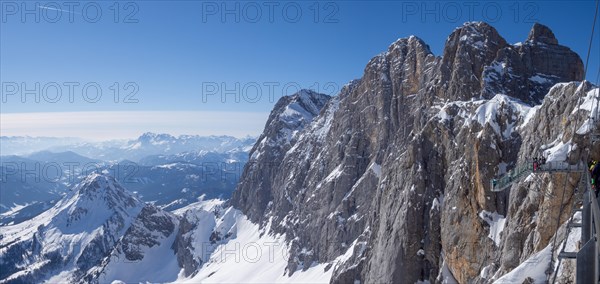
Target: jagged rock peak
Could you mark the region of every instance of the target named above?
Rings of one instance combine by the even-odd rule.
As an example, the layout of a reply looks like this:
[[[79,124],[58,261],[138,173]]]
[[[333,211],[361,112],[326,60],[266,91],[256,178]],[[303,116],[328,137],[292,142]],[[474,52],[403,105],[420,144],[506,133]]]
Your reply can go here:
[[[308,111],[313,115],[317,115],[320,111],[323,106],[330,98],[330,96],[324,94],[318,93],[312,90],[303,89],[290,97],[290,103],[298,102],[304,109]]]
[[[457,28],[449,35],[448,40],[449,41],[455,37],[460,35],[460,41],[467,41],[471,38],[488,38],[492,40],[498,39],[499,38],[503,40],[500,41],[505,41],[494,27],[485,22],[465,22],[462,26]]]
[[[103,200],[101,203],[111,209],[125,210],[125,208],[130,208],[142,206],[142,202],[137,199],[129,192],[113,177],[109,175],[97,173],[93,173],[89,175],[73,189],[73,193],[79,205],[87,208],[87,201]]]
[[[150,142],[154,140],[171,140],[176,139],[175,137],[169,134],[161,134],[149,132],[147,132],[143,134],[137,139],[140,141],[146,142]]]
[[[489,66],[495,59],[498,51],[507,46],[506,40],[499,34],[495,28],[484,22],[468,22],[453,31],[446,41],[444,49],[438,76],[440,82],[444,82],[442,86],[438,91],[438,96],[452,100],[468,100],[474,97],[479,97],[481,90],[481,76],[485,66]]]
[[[258,222],[264,215],[268,203],[272,201],[272,190],[270,182],[256,184],[253,177],[270,177],[284,158],[286,153],[296,141],[296,136],[300,134],[306,126],[310,124],[330,100],[330,96],[310,90],[302,90],[290,96],[285,96],[279,99],[270,114],[263,132],[250,152],[250,160],[244,169],[244,173],[232,198],[232,204],[237,208],[245,210],[253,221]],[[268,166],[255,166],[253,165],[270,165]]]
[[[81,182],[77,185],[75,189],[81,193],[89,191],[96,191],[100,189],[112,189],[120,191],[125,191],[125,189],[121,187],[114,177],[108,175],[97,173],[91,173]]]
[[[388,47],[388,52],[392,52],[395,49],[404,46],[413,46],[418,47],[422,49],[428,53],[431,53],[429,45],[425,43],[422,39],[416,36],[412,35],[408,36],[410,37],[400,38],[398,39]]]
[[[537,23],[535,23],[530,31],[528,36],[527,41],[535,42],[539,42],[551,45],[558,45],[558,41],[550,28],[544,25]]]
[[[287,126],[295,128],[302,126],[306,123],[310,122],[316,115],[318,115],[321,109],[331,97],[327,95],[316,92],[312,90],[303,89],[292,95],[283,97],[279,99],[270,115],[267,124],[268,125],[274,122],[279,121],[284,122]]]

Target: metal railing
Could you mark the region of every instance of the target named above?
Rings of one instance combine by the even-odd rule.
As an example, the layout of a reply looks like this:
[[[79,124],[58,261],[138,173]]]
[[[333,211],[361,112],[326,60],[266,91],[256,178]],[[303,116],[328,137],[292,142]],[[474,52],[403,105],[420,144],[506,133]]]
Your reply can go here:
[[[584,163],[572,164],[562,161],[554,161],[543,163],[528,161],[526,163],[519,165],[510,171],[498,178],[491,181],[491,191],[495,192],[499,192],[504,190],[510,186],[514,182],[522,177],[526,174],[533,172],[535,173],[540,172],[581,172],[586,171],[587,167]]]
[[[499,178],[491,180],[491,191],[497,192],[502,191],[511,185],[515,181],[519,179],[524,175],[533,171],[533,162],[519,165]]]
[[[590,184],[590,179],[588,171],[585,171],[586,185],[586,190],[584,194],[584,200],[582,214],[582,219],[581,242],[583,245],[577,254],[576,281],[578,283],[598,283],[600,276],[600,246],[599,242],[600,232],[600,209],[598,201]]]
[[[540,164],[536,166],[536,169],[534,169],[534,172],[582,172],[587,170],[587,168],[585,164],[581,162],[577,164],[570,164],[567,162],[561,161],[559,162],[554,161],[550,162],[546,162],[545,164]]]

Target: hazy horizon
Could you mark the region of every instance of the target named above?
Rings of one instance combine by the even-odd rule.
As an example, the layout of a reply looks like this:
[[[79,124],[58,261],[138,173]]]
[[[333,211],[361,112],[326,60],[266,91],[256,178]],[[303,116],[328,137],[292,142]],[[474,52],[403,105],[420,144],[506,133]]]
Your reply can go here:
[[[139,111],[107,111],[103,112],[66,112],[44,113],[16,113],[0,114],[0,136],[60,137],[78,138],[96,142],[101,141],[137,138],[144,133],[148,132],[173,135],[174,136],[184,135],[217,136],[225,135],[240,138],[249,136],[256,137],[262,132],[268,113],[243,112],[183,112]]]

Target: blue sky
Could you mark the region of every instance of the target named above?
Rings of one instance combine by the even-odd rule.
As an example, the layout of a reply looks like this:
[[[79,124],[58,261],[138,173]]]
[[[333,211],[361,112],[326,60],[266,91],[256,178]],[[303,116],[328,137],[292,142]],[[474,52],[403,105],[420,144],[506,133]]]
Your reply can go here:
[[[3,84],[1,135],[28,135],[81,136],[92,139],[133,137],[150,130],[175,134],[230,134],[236,136],[259,135],[269,112],[279,96],[292,93],[300,86],[333,95],[351,79],[359,78],[368,60],[385,49],[398,38],[416,35],[429,44],[434,54],[441,55],[446,37],[457,27],[468,21],[486,21],[492,24],[509,43],[524,41],[535,21],[550,26],[561,44],[571,47],[585,60],[595,5],[594,1],[510,1],[494,2],[406,1],[288,2],[154,1],[120,2],[115,6],[113,1],[82,2],[76,7],[70,7],[68,2],[2,1],[0,25],[0,80]],[[106,117],[98,122],[86,120],[92,128],[110,124],[115,132],[89,133],[77,127],[65,127],[65,121],[82,120],[86,117]],[[595,81],[600,63],[600,24],[598,22],[587,79]],[[145,122],[135,118],[152,112],[157,114]],[[21,101],[22,88],[35,89]],[[61,88],[62,98],[56,98],[57,86]],[[245,121],[236,128],[235,118]],[[34,14],[25,14],[23,9],[32,9]],[[23,117],[29,118],[30,126],[23,122]],[[102,95],[98,98],[96,90],[102,90]],[[174,116],[187,123],[178,123]],[[69,98],[69,88],[75,91]],[[123,112],[130,113],[131,117],[123,116]]]

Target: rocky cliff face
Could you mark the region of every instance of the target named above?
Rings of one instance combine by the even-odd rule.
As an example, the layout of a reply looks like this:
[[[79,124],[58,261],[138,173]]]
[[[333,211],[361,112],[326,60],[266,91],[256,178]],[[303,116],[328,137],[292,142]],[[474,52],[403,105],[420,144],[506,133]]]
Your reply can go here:
[[[296,94],[284,97],[279,100],[267,120],[264,133],[258,138],[257,142],[250,152],[252,162],[246,165],[239,184],[240,190],[235,191],[233,200],[245,202],[236,203],[237,207],[251,213],[254,221],[260,220],[272,198],[272,181],[285,154],[295,143],[298,138],[297,134],[317,116],[330,97],[307,90],[303,90]]]
[[[263,134],[254,148],[232,202],[253,220],[269,226],[275,233],[285,233],[291,244],[288,275],[315,262],[331,262],[342,254],[352,255],[327,269],[334,269],[332,283],[346,283],[358,280],[367,283],[413,283],[426,280],[433,282],[454,278],[461,283],[490,282],[515,268],[533,254],[546,247],[557,230],[555,219],[566,220],[568,212],[559,213],[556,198],[549,198],[539,192],[550,192],[550,196],[562,195],[563,188],[556,185],[567,179],[567,196],[563,203],[571,202],[575,176],[541,175],[526,179],[505,192],[495,193],[490,190],[490,181],[498,173],[514,167],[546,149],[554,157],[570,142],[569,160],[574,161],[593,147],[583,134],[572,136],[572,129],[582,123],[589,110],[575,108],[592,87],[589,83],[577,90],[578,83],[560,84],[556,83],[582,80],[583,66],[579,56],[566,47],[561,46],[547,27],[535,24],[526,42],[513,45],[507,44],[494,28],[485,23],[468,23],[457,29],[448,37],[442,58],[434,56],[423,41],[415,37],[401,38],[367,64],[362,78],[346,85],[337,96],[316,105],[290,136],[286,136],[286,120],[281,117],[295,98],[284,98],[275,106]],[[311,102],[322,96],[310,94]]]

